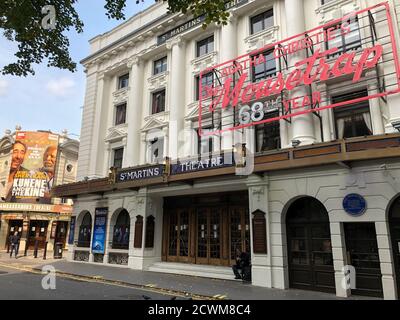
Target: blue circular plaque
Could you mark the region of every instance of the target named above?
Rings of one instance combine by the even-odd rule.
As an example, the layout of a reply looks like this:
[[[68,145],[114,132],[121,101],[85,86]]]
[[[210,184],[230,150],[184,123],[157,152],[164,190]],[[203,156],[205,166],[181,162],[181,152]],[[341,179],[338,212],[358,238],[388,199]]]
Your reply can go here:
[[[350,215],[353,216],[360,216],[364,214],[366,210],[367,206],[366,201],[364,197],[358,194],[348,194],[343,200],[343,207],[346,212]]]

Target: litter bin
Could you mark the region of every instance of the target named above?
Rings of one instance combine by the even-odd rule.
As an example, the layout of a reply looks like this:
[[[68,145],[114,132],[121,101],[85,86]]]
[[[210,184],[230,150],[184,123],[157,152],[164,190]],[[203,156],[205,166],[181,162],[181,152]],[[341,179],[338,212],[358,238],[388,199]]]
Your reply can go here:
[[[62,257],[63,247],[63,243],[58,242],[60,243],[55,243],[54,252],[54,259],[61,259]]]

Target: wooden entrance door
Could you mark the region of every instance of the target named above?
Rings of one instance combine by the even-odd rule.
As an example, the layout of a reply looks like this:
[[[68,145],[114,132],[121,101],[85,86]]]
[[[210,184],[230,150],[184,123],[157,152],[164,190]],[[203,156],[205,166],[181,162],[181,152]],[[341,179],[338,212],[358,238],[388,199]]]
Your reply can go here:
[[[378,249],[375,226],[374,223],[345,223],[344,225],[346,241],[346,247],[348,258],[348,263],[355,267],[356,275],[356,289],[351,291],[353,294],[379,297],[383,297],[382,279]]]
[[[248,208],[242,207],[236,206],[238,207],[229,207],[230,231],[230,262],[232,265],[236,263],[236,250],[243,252],[251,253],[250,238],[250,221]]]
[[[189,210],[185,209],[178,209],[171,211],[167,212],[168,236],[167,257],[167,261],[174,262],[189,262],[189,252],[190,218],[190,214]]]
[[[329,220],[327,211],[320,202],[313,198],[307,197],[295,201],[289,209],[287,215],[287,239],[288,247],[289,279],[290,287],[308,290],[330,292],[335,292],[335,284]]]
[[[63,248],[65,247],[67,231],[68,226],[68,222],[60,221],[57,222],[57,223],[55,239],[55,243],[61,243],[63,244]]]
[[[196,262],[198,264],[223,265],[221,258],[222,254],[222,212],[221,208],[216,207],[214,208],[198,208],[196,216],[197,220],[197,239]]]
[[[38,248],[40,249],[44,249],[47,237],[48,221],[35,220],[31,220],[33,221],[30,221],[29,232],[29,239],[28,241],[29,249],[34,249],[35,243],[37,240],[38,242]]]

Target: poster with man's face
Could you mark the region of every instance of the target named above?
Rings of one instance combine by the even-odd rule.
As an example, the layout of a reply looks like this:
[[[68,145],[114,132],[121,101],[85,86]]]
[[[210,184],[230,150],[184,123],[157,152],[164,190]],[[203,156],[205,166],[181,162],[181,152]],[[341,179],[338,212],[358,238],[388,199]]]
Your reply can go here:
[[[8,182],[8,190],[6,200],[7,202],[47,204],[51,203],[50,192],[53,185],[58,149],[58,135],[53,134],[46,132],[17,132],[15,141],[12,152],[9,177]]]

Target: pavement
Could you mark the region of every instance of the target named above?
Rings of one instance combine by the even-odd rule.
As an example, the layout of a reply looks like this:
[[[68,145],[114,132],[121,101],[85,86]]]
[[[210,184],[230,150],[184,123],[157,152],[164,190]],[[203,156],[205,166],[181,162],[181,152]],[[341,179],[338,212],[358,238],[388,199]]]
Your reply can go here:
[[[333,294],[299,290],[294,289],[286,290],[265,288],[254,286],[249,283],[243,283],[239,281],[235,281],[205,278],[199,277],[133,270],[125,268],[84,263],[74,262],[68,262],[64,259],[59,260],[51,259],[44,260],[41,258],[34,259],[32,256],[15,258],[10,259],[8,254],[4,251],[0,251],[0,267],[5,267],[30,273],[41,273],[43,265],[52,265],[56,270],[58,277],[75,279],[81,281],[94,282],[105,285],[125,286],[127,287],[146,290],[150,292],[186,298],[205,300],[225,300],[229,299],[234,300],[374,300],[374,298],[355,296],[346,299],[337,297]]]

